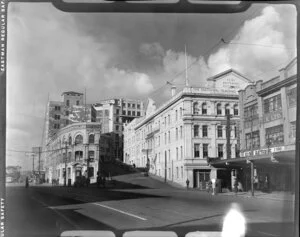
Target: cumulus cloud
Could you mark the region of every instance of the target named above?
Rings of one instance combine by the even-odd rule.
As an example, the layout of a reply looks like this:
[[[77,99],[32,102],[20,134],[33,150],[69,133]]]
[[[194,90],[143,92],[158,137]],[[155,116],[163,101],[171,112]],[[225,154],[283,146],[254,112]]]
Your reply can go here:
[[[293,7],[281,6],[276,7],[270,6],[266,6],[262,11],[260,15],[245,22],[235,37],[231,40],[229,44],[226,44],[208,58],[208,67],[213,74],[229,68],[234,68],[251,77],[255,80],[257,75],[265,75],[262,79],[266,80],[270,78],[270,76],[267,72],[268,69],[275,69],[272,73],[276,73],[276,65],[282,64],[283,67],[295,55],[296,27],[296,21],[295,10]],[[284,19],[281,13],[287,11],[291,14],[290,19]],[[288,33],[290,37],[285,37]]]

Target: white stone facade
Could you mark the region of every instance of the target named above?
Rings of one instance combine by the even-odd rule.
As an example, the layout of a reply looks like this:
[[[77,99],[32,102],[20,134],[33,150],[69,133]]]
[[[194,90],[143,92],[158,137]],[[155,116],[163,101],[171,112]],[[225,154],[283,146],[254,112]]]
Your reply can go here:
[[[46,174],[46,178],[50,183],[52,179],[58,179],[60,184],[64,184],[64,170],[67,166],[67,183],[70,178],[72,185],[74,183],[76,176],[82,175],[86,175],[88,156],[90,160],[89,164],[91,175],[91,182],[96,182],[99,158],[99,143],[101,127],[101,123],[78,123],[69,125],[59,130],[59,132],[51,138],[45,148],[44,161]]]
[[[150,164],[150,172],[159,176],[163,177],[168,181],[172,181],[185,186],[187,178],[190,183],[190,187],[201,188],[201,181],[216,177],[216,171],[209,167],[207,162],[207,158],[217,158],[226,159],[226,118],[225,113],[229,112],[232,116],[231,120],[235,121],[239,121],[238,89],[229,88],[194,88],[186,87],[150,115],[146,115],[143,119],[135,120],[124,127],[124,152],[125,162],[129,164],[134,164],[138,167],[145,167],[147,163],[147,154]],[[232,124],[231,129],[231,157],[235,158],[237,147],[237,131]]]

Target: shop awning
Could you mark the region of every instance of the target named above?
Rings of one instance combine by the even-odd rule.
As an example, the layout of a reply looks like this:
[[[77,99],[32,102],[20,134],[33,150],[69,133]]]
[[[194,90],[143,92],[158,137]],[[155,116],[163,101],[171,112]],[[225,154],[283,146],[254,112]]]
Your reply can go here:
[[[272,153],[250,157],[244,157],[228,159],[210,159],[209,163],[212,167],[219,168],[239,168],[248,167],[250,163],[248,162],[253,160],[254,164],[266,166],[283,165],[294,165],[295,163],[295,151],[281,151],[283,152]]]

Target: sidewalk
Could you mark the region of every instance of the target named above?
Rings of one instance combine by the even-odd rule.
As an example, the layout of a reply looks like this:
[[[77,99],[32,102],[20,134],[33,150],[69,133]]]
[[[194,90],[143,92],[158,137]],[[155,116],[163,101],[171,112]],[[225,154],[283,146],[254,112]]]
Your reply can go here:
[[[288,192],[283,192],[275,191],[271,193],[265,193],[260,191],[256,191],[255,190],[254,195],[252,198],[251,192],[238,192],[237,194],[233,192],[222,193],[218,193],[217,195],[222,196],[236,196],[246,198],[250,198],[265,199],[283,201],[289,201],[294,202],[295,200],[295,194],[292,194]]]

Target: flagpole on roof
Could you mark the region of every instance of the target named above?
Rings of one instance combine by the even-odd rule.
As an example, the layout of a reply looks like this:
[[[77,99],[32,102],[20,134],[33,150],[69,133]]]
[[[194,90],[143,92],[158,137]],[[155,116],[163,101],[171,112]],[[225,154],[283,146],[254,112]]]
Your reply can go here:
[[[188,86],[189,86],[188,78],[187,67],[187,59],[186,48],[186,44],[185,46],[185,70],[186,68],[185,72],[186,70],[185,76],[186,74],[185,81],[185,85]]]

